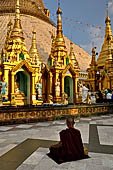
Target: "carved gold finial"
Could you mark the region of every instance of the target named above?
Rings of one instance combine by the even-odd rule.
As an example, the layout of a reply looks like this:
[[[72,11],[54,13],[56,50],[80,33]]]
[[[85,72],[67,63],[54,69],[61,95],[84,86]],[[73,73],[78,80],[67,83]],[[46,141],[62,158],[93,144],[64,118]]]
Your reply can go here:
[[[36,34],[35,27],[32,32],[33,36],[32,34],[32,44],[30,49],[29,54],[31,58],[31,62],[32,64],[36,64],[36,65],[41,63],[41,61],[42,61],[40,56],[38,52],[36,41]]]
[[[37,30],[33,29],[32,34],[33,34],[32,41],[32,46],[35,50],[37,48],[36,43],[36,31]]]
[[[91,65],[95,65],[96,63],[96,55],[99,53],[96,53],[96,47],[93,47],[92,50],[92,56]]]
[[[20,8],[19,4],[19,0],[16,0],[15,13],[15,19],[13,28],[11,36],[15,37],[16,34],[16,37],[22,38],[24,41],[23,33],[21,25],[20,16],[20,9],[18,8]]]
[[[58,0],[58,4],[57,17],[57,36],[58,34],[61,35],[62,33],[62,24],[61,17],[62,11],[60,7],[60,0]]]
[[[75,69],[79,69],[78,61],[76,59],[75,54],[73,50],[73,43],[71,39],[70,44],[70,54],[69,55],[72,62],[72,64]]]
[[[73,43],[71,39],[70,44],[70,53],[74,52],[73,51]]]
[[[58,0],[58,8],[60,8],[60,0]]]
[[[112,31],[110,22],[111,22],[110,18],[108,14],[108,3],[106,4],[107,8],[107,14],[105,22],[106,23],[105,34],[105,42],[107,40],[111,40],[112,38]]]
[[[8,29],[8,31],[11,31],[12,27],[12,23],[11,18],[7,25]]]
[[[20,19],[20,9],[19,0],[16,0],[15,13],[15,17],[14,30],[16,28],[17,29],[22,29]],[[23,30],[21,30],[21,31],[22,31]]]
[[[17,0],[16,3],[15,13],[16,13],[15,19],[18,19],[19,21],[20,17],[20,11],[19,6],[20,8],[19,4],[19,0]]]
[[[108,15],[108,2],[107,0],[106,6],[107,12],[107,17]]]
[[[62,11],[60,7],[60,0],[58,0],[58,7],[57,14],[62,14]]]
[[[73,43],[71,39],[70,44],[70,54],[69,55],[71,60],[75,60],[75,55],[73,49]]]
[[[110,20],[111,21],[109,16],[108,13],[108,9],[109,5],[107,1],[106,6],[107,14],[106,18],[105,23],[109,22],[110,24]]]

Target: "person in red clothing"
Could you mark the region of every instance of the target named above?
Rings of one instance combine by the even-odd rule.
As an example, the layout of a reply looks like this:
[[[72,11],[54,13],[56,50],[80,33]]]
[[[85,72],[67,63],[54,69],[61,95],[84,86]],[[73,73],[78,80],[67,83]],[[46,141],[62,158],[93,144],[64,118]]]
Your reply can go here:
[[[66,119],[66,123],[68,128],[64,130],[63,129],[60,133],[60,142],[58,144],[54,145],[53,145],[49,148],[50,152],[50,153],[46,154],[55,161],[60,164],[61,163],[65,162],[78,160],[86,158],[89,158],[88,154],[85,154],[83,145],[81,137],[80,131],[74,128],[74,118],[71,116],[70,116]]]

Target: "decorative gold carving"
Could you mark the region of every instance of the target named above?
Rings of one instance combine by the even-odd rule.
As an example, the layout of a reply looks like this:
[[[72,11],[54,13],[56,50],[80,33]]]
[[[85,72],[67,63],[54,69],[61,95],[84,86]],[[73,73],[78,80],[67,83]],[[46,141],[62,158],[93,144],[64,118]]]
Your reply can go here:
[[[73,43],[74,42],[70,41],[70,54],[69,55],[72,62],[72,64],[74,68],[75,69],[76,69],[80,70],[79,65],[74,53],[73,48]]]
[[[62,72],[61,70],[62,74],[67,74],[65,73],[69,71],[68,70],[73,74],[71,75],[76,75],[76,71],[70,62],[65,68]]]
[[[34,71],[31,66],[30,66],[26,60],[21,61],[17,66],[15,66],[12,70],[12,72],[16,72],[18,70],[22,67],[25,66],[29,72],[33,73]]]
[[[37,48],[36,39],[36,32],[34,29],[32,33],[33,33],[32,41],[32,45],[30,49],[29,53],[31,60],[31,64],[36,65],[41,65],[42,61]]]

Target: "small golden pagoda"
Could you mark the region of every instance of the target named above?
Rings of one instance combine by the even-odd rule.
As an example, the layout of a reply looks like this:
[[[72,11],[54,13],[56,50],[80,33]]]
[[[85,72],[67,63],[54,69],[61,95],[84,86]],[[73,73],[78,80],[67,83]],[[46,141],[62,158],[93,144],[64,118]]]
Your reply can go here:
[[[89,91],[94,92],[98,89],[97,74],[97,67],[96,58],[97,52],[96,54],[96,50],[95,46],[92,50],[92,58],[90,66],[91,67],[87,69],[88,73],[88,80],[87,78],[86,83],[89,89]]]
[[[15,16],[14,25],[12,29],[12,23],[13,22],[9,21],[7,35],[4,47],[2,50],[1,58],[0,71],[1,85],[1,89],[4,90],[4,93],[2,97],[3,98],[7,101],[3,101],[3,106],[4,104],[9,105],[18,105],[35,104],[42,103],[42,101],[38,101],[38,98],[36,101],[36,84],[39,80],[41,75],[40,71],[41,59],[38,52],[36,45],[36,33],[37,32],[33,31],[32,45],[29,53],[24,42],[24,38],[23,31],[21,26],[20,13],[19,4],[19,0],[17,0],[16,6],[15,9]],[[3,89],[4,81],[6,84]]]
[[[64,36],[63,38],[62,23],[61,16],[62,12],[59,4],[57,12],[57,27],[56,38],[53,34],[52,37],[52,43],[51,54],[50,54],[47,62],[47,66],[45,65],[43,65],[42,70],[42,79],[43,95],[43,99],[45,103],[46,101],[50,103],[54,102],[55,103],[66,103],[67,100],[70,103],[76,103],[77,101],[76,97],[77,93],[77,83],[79,75],[79,72],[80,70],[74,54],[72,46],[72,42],[71,41],[71,46],[70,55],[68,55],[66,46],[65,45]]]
[[[74,68],[75,69],[80,71],[79,65],[73,50],[73,43],[74,42],[70,41],[70,55],[69,53],[70,59]]]
[[[110,17],[108,15],[108,8],[107,10],[107,16],[105,22],[106,23],[105,34],[104,43],[103,43],[101,51],[97,60],[97,68],[100,76],[99,83],[99,88],[100,90],[104,90],[106,88],[111,89],[112,91],[113,87],[113,37],[111,27],[110,21],[111,23]]]
[[[88,79],[86,80],[86,84],[90,86],[89,87],[90,91],[94,91],[93,92],[97,90],[103,91],[107,88],[108,89],[113,90],[113,37],[111,27],[110,21],[111,23],[110,17],[108,15],[108,7],[107,9],[107,16],[105,22],[106,25],[105,29],[105,33],[104,42],[102,46],[101,51],[97,59],[97,63],[95,59],[96,55],[96,51],[94,47],[92,50],[92,60],[90,66],[90,68],[88,70]]]

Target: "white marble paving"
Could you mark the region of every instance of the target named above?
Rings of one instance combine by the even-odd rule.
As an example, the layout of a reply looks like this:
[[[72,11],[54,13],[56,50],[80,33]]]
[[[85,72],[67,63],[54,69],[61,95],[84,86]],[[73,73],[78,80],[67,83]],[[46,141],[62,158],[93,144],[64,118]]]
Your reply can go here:
[[[29,162],[27,163],[28,159],[16,169],[18,170],[112,170],[113,168],[113,155],[108,154],[104,154],[92,153],[90,152],[89,154],[91,158],[87,159],[80,160],[76,161],[69,162],[61,164],[60,165],[55,162],[46,155],[46,151],[45,149],[45,155],[43,155],[42,160],[41,158],[39,162],[37,157],[37,160],[36,157],[37,151],[29,157]],[[39,150],[44,152],[44,150],[41,148],[39,148]],[[35,155],[34,160],[33,159],[32,155]],[[28,168],[28,163],[31,168],[29,169]],[[33,162],[35,166],[33,169],[33,164]],[[38,156],[40,157],[40,155]],[[26,162],[27,164],[25,164]]]
[[[103,120],[103,124],[105,125],[109,125],[113,126],[113,118],[109,119],[107,119]]]
[[[86,164],[87,160],[77,160],[79,161],[74,161],[70,163],[68,170],[85,170],[86,168],[87,162]]]
[[[6,139],[0,139],[0,143],[2,143],[6,141]]]
[[[15,127],[20,128],[30,128],[34,125],[28,125],[24,124],[26,125],[22,124]]]
[[[39,163],[46,154],[47,153],[49,152],[49,148],[43,148],[41,147],[39,148],[27,159],[23,162],[23,164],[36,165]]]
[[[91,121],[91,118],[80,118],[80,121]]]
[[[41,147],[36,150],[36,152],[39,152],[44,153],[44,154],[49,152],[49,148],[43,148]]]
[[[34,170],[34,169],[36,165],[23,164],[22,164],[15,170]]]
[[[110,115],[101,115],[101,118],[110,118]]]
[[[74,127],[80,130],[83,142],[84,143],[88,143],[89,141],[89,124],[79,124],[76,126]]]
[[[56,163],[45,154],[49,152],[49,148],[41,148],[41,147],[38,149],[27,158],[17,169],[18,170],[113,170],[113,154],[109,154],[93,153],[90,152],[89,154],[92,158],[82,160],[65,163],[59,165]],[[66,125],[65,120],[60,121],[59,119],[58,121],[48,122],[42,122],[31,124],[15,125],[10,127],[8,126],[1,126],[0,129],[0,141],[1,148],[0,149],[0,156],[7,152],[16,146],[20,143],[29,138],[35,139],[39,139],[59,141],[60,140],[59,136],[59,132],[64,129],[67,128]],[[109,126],[113,124],[113,118],[109,119],[109,117],[101,117],[103,116],[99,117],[92,120],[89,120],[91,118],[84,119],[83,117],[83,121],[79,122],[79,120],[76,120],[75,127],[76,128],[80,130],[83,141],[83,143],[88,143],[89,141],[89,125],[88,121],[92,124],[100,124],[99,126],[97,126],[99,136],[100,144],[103,145],[113,145],[113,126]],[[11,128],[15,127],[15,131]],[[13,130],[9,131],[6,131],[10,129],[11,129]],[[107,126],[102,126],[100,125],[105,125]],[[33,126],[34,127],[33,128],[29,128]],[[38,127],[34,128],[36,125]]]
[[[103,123],[103,121],[101,120],[97,120],[96,123],[102,125]]]
[[[57,165],[55,162],[46,155],[45,155],[39,163],[34,169],[35,170],[52,170],[52,168],[56,165]]]
[[[18,145],[15,144],[10,144],[5,147],[1,148],[0,149],[0,156],[1,156],[16,146]]]
[[[30,157],[23,162],[24,164],[37,165],[44,156],[46,154],[42,152],[34,152]]]
[[[55,121],[51,124],[56,125],[65,125],[66,123],[65,119],[64,121],[60,120],[62,121]]]
[[[90,124],[97,124],[97,122],[95,121],[90,121]]]
[[[6,131],[12,129],[12,127],[4,126],[0,126],[0,131]]]
[[[100,117],[98,116],[91,116],[91,119],[96,120],[100,119]]]
[[[46,127],[51,125],[50,121],[49,123],[47,122],[40,122],[36,124],[35,125],[35,126],[39,126]]]
[[[113,127],[111,126],[97,126],[99,137],[100,144],[105,145],[113,145]]]

